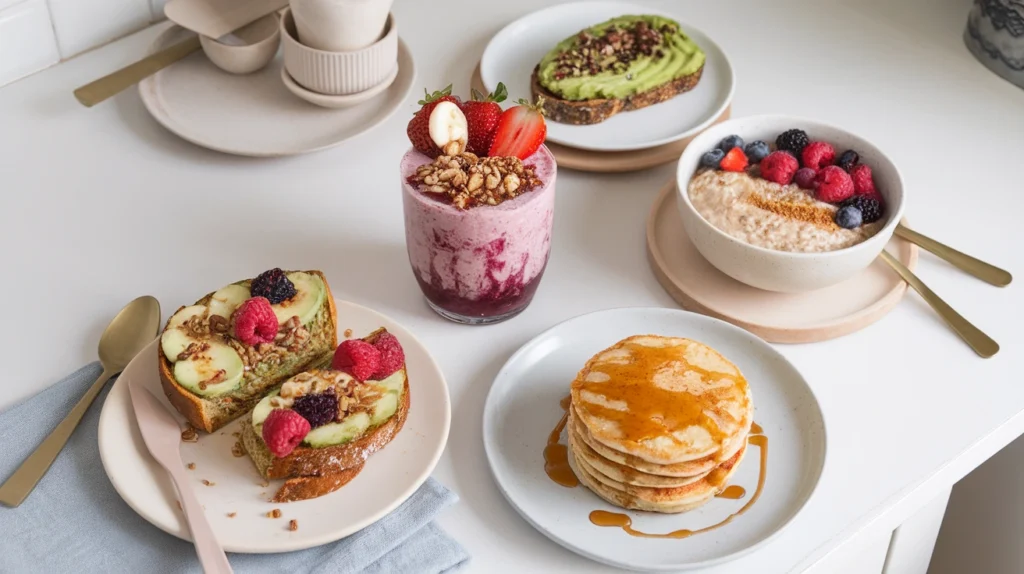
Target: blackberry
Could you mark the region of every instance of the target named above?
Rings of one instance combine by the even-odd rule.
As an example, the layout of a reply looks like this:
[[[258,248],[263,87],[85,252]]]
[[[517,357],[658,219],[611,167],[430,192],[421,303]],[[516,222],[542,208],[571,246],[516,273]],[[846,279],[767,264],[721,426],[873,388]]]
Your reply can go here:
[[[835,214],[835,223],[840,227],[847,229],[853,229],[860,226],[863,222],[862,214],[856,206],[851,205],[847,205],[840,208]]]
[[[845,150],[838,158],[834,164],[840,167],[847,172],[850,172],[854,166],[858,164],[859,160],[859,156],[858,153],[852,150]]]
[[[771,152],[769,145],[766,142],[759,140],[748,143],[745,147],[745,152],[748,158],[751,163],[758,163],[763,159],[768,156]]]
[[[280,268],[275,268],[264,272],[251,281],[250,292],[252,297],[262,296],[268,299],[271,304],[278,304],[296,295],[296,290],[294,285]]]
[[[336,420],[338,413],[338,399],[333,390],[329,389],[323,393],[306,395],[296,398],[293,403],[292,409],[306,419],[310,424],[311,428],[317,428]]]
[[[841,204],[841,206],[854,206],[862,213],[862,219],[864,224],[872,223],[881,219],[883,213],[883,209],[881,203],[877,199],[863,195],[855,195]]]
[[[805,131],[797,129],[791,129],[778,136],[775,142],[777,149],[790,152],[796,157],[800,158],[804,147],[808,145],[810,141],[808,135]]]
[[[725,157],[725,152],[718,148],[716,148],[704,153],[701,158],[700,163],[701,166],[708,167],[714,169],[719,169],[721,160]]]

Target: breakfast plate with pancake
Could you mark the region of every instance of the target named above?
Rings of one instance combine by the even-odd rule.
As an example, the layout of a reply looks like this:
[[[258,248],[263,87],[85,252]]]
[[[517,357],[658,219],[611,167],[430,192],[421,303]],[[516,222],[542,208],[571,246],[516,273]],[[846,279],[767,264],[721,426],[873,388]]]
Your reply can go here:
[[[653,571],[696,569],[730,561],[766,543],[795,518],[814,493],[824,467],[826,452],[825,422],[813,391],[794,366],[761,338],[723,321],[679,310],[650,308],[626,308],[595,312],[566,321],[537,336],[514,354],[497,375],[486,402],[483,422],[485,450],[495,481],[510,504],[534,527],[562,546],[596,561],[627,569]]]

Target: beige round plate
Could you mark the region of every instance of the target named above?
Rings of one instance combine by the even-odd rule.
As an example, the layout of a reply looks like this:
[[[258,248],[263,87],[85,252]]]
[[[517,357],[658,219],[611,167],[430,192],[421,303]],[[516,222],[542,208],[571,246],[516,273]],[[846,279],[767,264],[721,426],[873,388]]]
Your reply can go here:
[[[665,186],[654,203],[647,222],[647,247],[649,261],[658,281],[683,308],[725,320],[774,343],[809,343],[835,338],[860,330],[881,318],[897,305],[908,287],[883,261],[877,260],[862,273],[838,285],[807,293],[787,294],[760,290],[735,280],[716,269],[700,255],[687,236],[677,211],[675,186],[673,182]],[[914,270],[918,256],[918,246],[894,237],[886,249],[909,268]]]
[[[409,47],[399,39],[398,74],[394,81],[376,97],[346,109],[330,109],[313,105],[298,98],[287,89],[281,79],[282,60],[280,54],[267,66],[253,74],[235,75],[225,73],[210,62],[204,54],[197,52],[143,80],[139,85],[139,93],[146,108],[159,123],[174,134],[197,145],[225,153],[255,157],[274,157],[301,154],[325,149],[362,134],[390,118],[407,99],[415,80],[415,68]],[[186,38],[191,33],[175,26],[165,31],[154,43],[154,51]]]
[[[369,89],[352,94],[340,95],[323,94],[309,90],[297,83],[282,65],[281,72],[281,79],[288,90],[303,100],[322,107],[334,109],[348,108],[368,101],[388,88],[398,75],[398,66],[393,70],[383,82]]]
[[[614,152],[605,152],[579,149],[551,142],[544,142],[555,157],[558,167],[590,172],[607,173],[618,173],[642,170],[677,161],[685,148],[696,135],[673,142],[645,149]],[[483,92],[487,92],[481,78],[478,64],[472,75],[471,86]],[[729,119],[732,106],[728,106],[711,126]]]

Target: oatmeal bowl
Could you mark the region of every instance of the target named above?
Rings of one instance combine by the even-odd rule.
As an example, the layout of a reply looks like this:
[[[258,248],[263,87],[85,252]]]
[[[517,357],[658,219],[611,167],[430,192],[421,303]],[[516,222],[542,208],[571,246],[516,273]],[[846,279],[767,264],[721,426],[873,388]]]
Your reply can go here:
[[[811,291],[842,282],[868,267],[889,241],[904,211],[904,188],[898,169],[883,152],[863,138],[826,123],[785,116],[766,115],[733,119],[709,128],[690,143],[679,160],[677,174],[678,207],[687,235],[704,258],[721,271],[739,281],[763,290],[793,293]]]

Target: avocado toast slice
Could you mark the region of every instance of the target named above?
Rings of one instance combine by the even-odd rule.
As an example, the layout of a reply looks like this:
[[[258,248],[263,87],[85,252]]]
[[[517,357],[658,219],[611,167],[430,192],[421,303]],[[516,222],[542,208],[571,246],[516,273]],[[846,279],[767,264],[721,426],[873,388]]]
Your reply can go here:
[[[308,370],[289,379],[280,388],[267,394],[242,423],[241,442],[261,476],[266,479],[287,479],[272,499],[276,502],[286,502],[316,497],[336,490],[356,476],[370,456],[390,443],[404,425],[410,405],[409,384],[403,357],[400,367],[389,373],[377,373],[365,380],[359,380],[347,372],[325,368]],[[379,329],[361,340],[375,346],[384,338],[396,339],[384,329]],[[290,434],[296,420],[300,430],[284,438],[293,442],[282,449],[281,437],[269,436],[279,428],[286,427],[281,432]],[[270,418],[293,419],[282,423]],[[291,411],[286,418],[282,410]]]
[[[534,98],[542,98],[541,104],[547,117],[556,122],[578,125],[599,123],[620,112],[634,110],[663,102],[692,89],[698,84],[704,68],[705,54],[691,39],[682,32],[678,23],[662,16],[644,15],[625,15],[591,27],[563,40],[544,56],[532,73],[531,88]]]
[[[213,432],[251,409],[268,391],[290,377],[307,369],[333,351],[337,342],[336,305],[326,279],[321,271],[282,271],[276,268],[257,277],[233,283],[200,299],[193,305],[180,308],[169,320],[162,334],[158,365],[162,388],[173,406],[197,429]],[[268,294],[271,298],[253,297],[252,287],[255,280],[257,293]],[[243,307],[246,316],[241,318],[243,334],[237,330]]]

